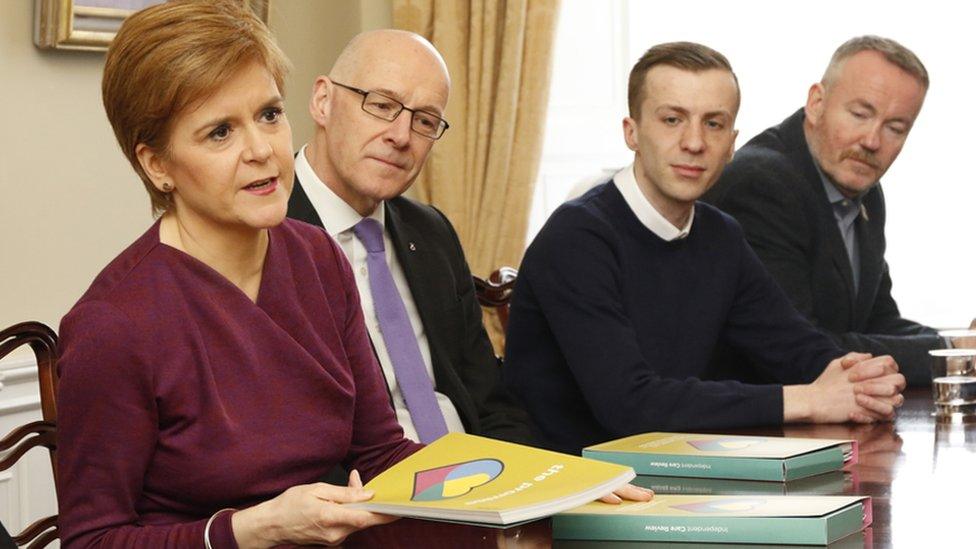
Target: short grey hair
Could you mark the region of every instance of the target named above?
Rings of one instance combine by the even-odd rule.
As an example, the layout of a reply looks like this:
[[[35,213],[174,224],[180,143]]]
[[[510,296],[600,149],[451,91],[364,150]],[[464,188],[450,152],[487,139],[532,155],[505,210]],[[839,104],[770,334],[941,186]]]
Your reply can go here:
[[[872,35],[867,35],[852,38],[844,43],[835,51],[821,81],[826,87],[832,81],[843,62],[848,58],[863,51],[875,51],[883,55],[887,61],[898,67],[916,79],[927,90],[929,86],[929,75],[921,60],[910,50],[893,39]]]

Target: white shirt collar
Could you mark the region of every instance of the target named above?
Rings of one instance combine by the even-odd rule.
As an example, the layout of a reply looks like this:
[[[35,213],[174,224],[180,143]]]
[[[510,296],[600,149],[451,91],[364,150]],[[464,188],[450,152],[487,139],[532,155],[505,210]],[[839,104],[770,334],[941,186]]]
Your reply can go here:
[[[613,181],[622,195],[627,204],[640,222],[656,235],[666,241],[671,241],[686,238],[690,232],[694,218],[695,211],[694,206],[685,225],[680,229],[671,224],[661,213],[657,211],[644,195],[640,189],[634,174],[634,163],[614,174]]]
[[[352,229],[363,217],[354,209],[336,194],[323,182],[319,178],[308,161],[306,155],[307,144],[300,149],[295,162],[295,172],[299,182],[306,193],[313,207],[321,219],[328,234],[334,238],[343,233]],[[381,202],[377,208],[368,216],[379,222],[385,229],[385,202]]]

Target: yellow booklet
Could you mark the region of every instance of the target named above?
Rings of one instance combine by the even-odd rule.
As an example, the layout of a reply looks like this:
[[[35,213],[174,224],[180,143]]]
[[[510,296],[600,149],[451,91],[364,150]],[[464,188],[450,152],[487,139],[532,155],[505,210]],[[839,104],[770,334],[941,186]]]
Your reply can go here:
[[[376,493],[371,501],[346,505],[390,515],[483,525],[504,526],[537,519],[590,502],[610,493],[636,476],[632,468],[460,433],[450,433],[380,474],[365,486]]]

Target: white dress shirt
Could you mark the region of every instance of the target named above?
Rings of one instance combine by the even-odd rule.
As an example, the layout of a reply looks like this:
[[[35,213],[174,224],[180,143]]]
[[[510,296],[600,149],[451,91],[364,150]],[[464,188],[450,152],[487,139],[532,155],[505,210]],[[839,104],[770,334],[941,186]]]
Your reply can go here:
[[[694,217],[694,206],[684,227],[679,229],[672,224],[658,211],[654,207],[639,188],[634,172],[635,165],[631,165],[620,170],[614,175],[613,182],[621,193],[625,201],[641,223],[663,240],[670,241],[686,238],[690,232]]]
[[[402,394],[399,388],[387,347],[380,331],[369,283],[365,247],[353,233],[353,227],[364,218],[319,179],[306,158],[306,146],[302,146],[296,158],[295,171],[301,185],[322,222],[327,233],[335,239],[351,264],[360,296],[366,326],[393,400],[397,420],[403,428],[405,437],[415,441],[419,439]],[[423,325],[402,268],[395,253],[389,233],[385,226],[385,203],[381,203],[370,216],[382,225],[386,258],[396,286],[403,301],[417,340],[427,373],[434,380],[430,349]],[[450,432],[464,432],[464,428],[456,409],[448,397],[436,391],[435,382],[435,396]]]

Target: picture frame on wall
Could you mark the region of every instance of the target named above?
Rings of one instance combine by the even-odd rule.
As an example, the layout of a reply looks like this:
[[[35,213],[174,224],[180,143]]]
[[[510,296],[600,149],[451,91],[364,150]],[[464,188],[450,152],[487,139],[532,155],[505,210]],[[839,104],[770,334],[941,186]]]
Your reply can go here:
[[[35,0],[34,13],[34,44],[41,49],[99,51],[106,50],[126,17],[139,10],[152,5],[161,3],[166,0]],[[268,24],[270,0],[239,0],[248,3],[261,20]]]

